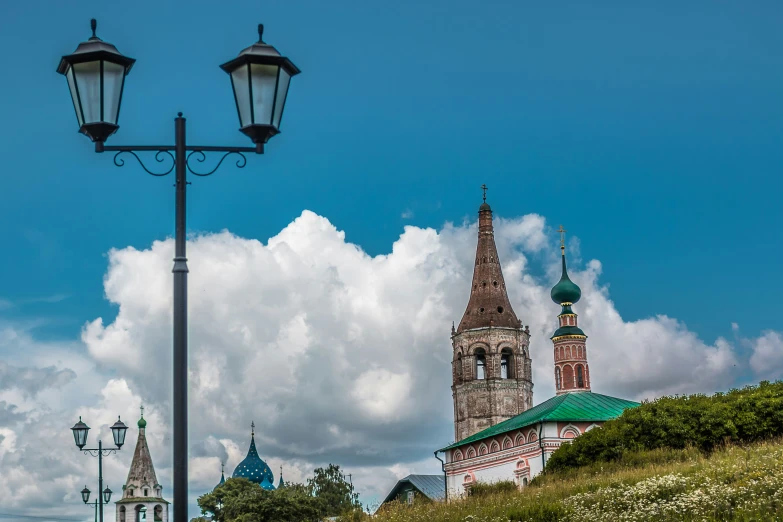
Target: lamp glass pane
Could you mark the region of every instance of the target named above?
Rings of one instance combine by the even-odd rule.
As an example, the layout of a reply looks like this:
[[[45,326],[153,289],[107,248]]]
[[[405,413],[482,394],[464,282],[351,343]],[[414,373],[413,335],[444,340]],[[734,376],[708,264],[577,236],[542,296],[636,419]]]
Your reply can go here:
[[[101,120],[100,112],[101,100],[100,77],[100,61],[94,61],[75,64],[72,67],[74,71],[76,82],[79,92],[84,120],[81,124],[100,122]]]
[[[112,492],[108,487],[104,490],[103,494],[104,496],[104,503],[109,504]]]
[[[277,94],[277,98],[275,102],[274,115],[272,124],[278,129],[280,128],[280,122],[283,110],[287,95],[287,91],[290,83],[290,75],[282,68],[280,68],[280,76],[278,81]]]
[[[86,441],[89,428],[84,428],[80,429],[73,429],[73,432],[75,443],[80,448],[86,445]]]
[[[104,61],[104,121],[114,124],[117,124],[122,89],[125,73],[125,67],[114,63]]]
[[[69,88],[76,113],[78,122],[80,127],[84,124],[81,112],[78,92],[76,87],[76,83],[74,77],[74,71],[72,66],[68,68],[66,76]]]
[[[242,65],[231,73],[231,78],[240,121],[240,126],[243,127],[252,123],[250,115],[249,85],[248,74],[248,65]]]
[[[127,426],[122,428],[117,428],[115,431],[115,444],[119,447],[123,446],[124,444],[127,430]]]
[[[86,488],[81,491],[81,493],[83,501],[86,504],[88,502],[90,493],[90,490],[85,487]]]
[[[253,123],[258,124],[264,124],[268,125],[272,124],[272,118],[274,106],[275,90],[277,80],[278,66],[272,65],[250,64],[252,86],[253,108],[254,119]]]

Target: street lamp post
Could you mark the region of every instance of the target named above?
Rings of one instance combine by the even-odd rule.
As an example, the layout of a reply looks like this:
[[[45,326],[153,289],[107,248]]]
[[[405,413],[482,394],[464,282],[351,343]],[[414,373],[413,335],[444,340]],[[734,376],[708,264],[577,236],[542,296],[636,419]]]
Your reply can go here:
[[[99,494],[99,499],[89,503],[90,490],[86,486],[81,492],[82,498],[85,504],[94,506],[94,518],[95,522],[98,522],[98,509],[99,505],[105,504],[109,504],[112,492],[108,487],[103,491],[103,501],[101,504]]]
[[[253,140],[254,147],[193,146],[186,142],[186,121],[181,112],[175,117],[174,145],[146,146],[106,146],[105,141],[119,129],[118,120],[125,78],[136,61],[123,55],[112,45],[98,38],[95,33],[97,24],[94,18],[91,22],[92,36],[85,42],[81,43],[71,55],[63,56],[56,71],[66,76],[80,131],[94,142],[96,152],[114,152],[114,164],[121,167],[125,164],[122,154],[131,154],[146,172],[154,176],[164,176],[175,171],[175,236],[173,317],[173,522],[187,522],[188,431],[187,414],[187,306],[186,203],[187,172],[203,177],[215,173],[228,155],[237,155],[237,168],[244,168],[247,161],[243,153],[263,154],[266,142],[278,133],[291,77],[301,73],[299,69],[273,47],[263,42],[263,25],[258,26],[259,41],[240,52],[236,58],[220,66],[230,77],[242,133]],[[155,162],[164,163],[167,154],[172,163],[168,171],[149,170],[139,156],[139,152],[155,152]],[[195,155],[195,162],[203,163],[208,152],[223,153],[217,165],[210,171],[194,170],[191,157]]]
[[[109,503],[112,491],[107,486],[105,490],[103,489],[102,458],[121,449],[124,443],[127,429],[127,426],[119,419],[110,427],[116,448],[103,448],[101,439],[98,442],[98,449],[85,448],[88,432],[90,428],[84,423],[80,417],[78,422],[71,428],[76,446],[85,453],[98,458],[99,484],[99,492],[98,497],[95,502],[97,503],[96,507],[98,522],[103,522],[103,505]],[[84,503],[87,504],[89,499],[90,491],[86,486],[81,492]]]

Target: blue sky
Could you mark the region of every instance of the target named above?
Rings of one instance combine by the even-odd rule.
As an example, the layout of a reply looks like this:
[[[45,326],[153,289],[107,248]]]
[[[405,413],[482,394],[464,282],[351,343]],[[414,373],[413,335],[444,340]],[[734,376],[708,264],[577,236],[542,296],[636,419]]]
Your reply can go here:
[[[482,182],[490,185],[489,198],[499,216],[538,212],[579,235],[584,258],[600,257],[616,303],[630,319],[664,312],[680,318],[707,339],[729,332],[733,321],[749,334],[774,325],[776,312],[765,303],[783,287],[774,273],[783,249],[774,239],[783,215],[774,195],[780,191],[783,72],[777,51],[783,42],[778,29],[783,12],[776,2],[757,2],[752,11],[730,2],[597,3],[567,2],[543,7],[527,2],[229,2],[134,2],[3,2],[0,15],[6,22],[0,42],[7,49],[5,81],[0,84],[0,109],[3,115],[2,238],[5,253],[0,260],[0,296],[23,305],[4,312],[14,317],[47,317],[47,335],[73,335],[95,311],[107,312],[101,289],[108,248],[132,245],[140,248],[173,232],[173,191],[169,180],[152,179],[135,167],[114,168],[110,155],[98,156],[77,129],[64,79],[54,72],[58,59],[89,35],[89,17],[99,19],[99,35],[138,61],[127,81],[118,134],[110,138],[113,144],[171,142],[176,111],[186,113],[191,143],[247,145],[238,125],[228,79],[217,66],[254,41],[256,22],[266,24],[266,38],[304,70],[293,82],[280,135],[272,140],[264,157],[252,157],[245,171],[224,167],[217,177],[192,182],[189,205],[189,230],[216,231],[226,228],[242,236],[267,239],[307,207],[327,217],[370,254],[385,253],[406,223],[435,227],[473,215]],[[69,296],[62,302],[33,301],[50,296]]]
[[[228,76],[217,67],[256,40],[256,23],[265,23],[265,38],[304,71],[292,81],[280,135],[271,140],[264,156],[251,156],[244,171],[225,164],[215,177],[190,180],[188,214],[190,232],[223,231],[265,242],[307,209],[325,217],[370,255],[388,253],[406,225],[441,228],[446,221],[474,220],[483,182],[496,215],[509,218],[538,213],[554,226],[561,223],[580,240],[582,260],[600,259],[613,302],[627,321],[665,314],[680,320],[708,344],[720,336],[733,337],[732,322],[749,338],[779,325],[773,297],[783,290],[778,268],[783,246],[776,238],[783,223],[780,205],[783,125],[782,8],[779,2],[756,1],[751,9],[732,1],[539,3],[513,1],[279,2],[234,0],[227,2],[141,0],[134,2],[0,2],[0,43],[5,49],[0,96],[2,168],[0,175],[0,320],[37,325],[36,339],[77,340],[85,323],[101,316],[108,323],[118,311],[103,297],[110,248],[144,248],[173,234],[174,193],[171,178],[153,179],[132,163],[116,169],[110,154],[98,155],[78,129],[64,78],[54,72],[60,57],[89,36],[89,18],[98,18],[98,35],[137,61],[126,83],[118,131],[109,144],[156,144],[173,142],[173,119],[180,110],[187,118],[191,144],[250,145],[240,132]]]

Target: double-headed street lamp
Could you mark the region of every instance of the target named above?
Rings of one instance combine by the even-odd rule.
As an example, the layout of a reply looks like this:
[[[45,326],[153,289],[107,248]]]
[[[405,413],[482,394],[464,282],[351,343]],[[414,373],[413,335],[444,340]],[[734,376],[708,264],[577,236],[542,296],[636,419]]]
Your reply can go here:
[[[95,510],[95,522],[98,522],[98,508],[99,504],[109,504],[112,492],[108,486],[104,489],[102,498],[103,502],[101,503],[101,499],[99,494],[99,499],[89,503],[90,490],[86,487],[81,491],[81,495],[83,500],[86,505],[93,505]]]
[[[230,77],[242,133],[251,138],[254,147],[193,146],[186,143],[186,121],[180,112],[175,119],[175,145],[147,146],[105,146],[106,139],[117,131],[125,78],[136,61],[121,54],[114,45],[105,42],[95,35],[97,23],[93,18],[91,22],[92,36],[71,54],[63,57],[56,71],[66,76],[80,131],[94,141],[96,152],[115,152],[114,162],[118,167],[125,164],[120,154],[131,154],[146,172],[154,176],[165,176],[174,170],[176,179],[173,327],[173,522],[187,522],[187,479],[188,475],[187,410],[187,308],[186,199],[187,171],[199,177],[215,173],[226,157],[233,154],[238,155],[236,166],[242,169],[246,164],[245,153],[263,154],[265,143],[279,131],[291,77],[301,71],[273,47],[263,42],[263,25],[258,25],[259,41],[240,52],[236,58],[220,66]],[[173,162],[167,171],[149,170],[136,153],[155,152],[155,161],[163,163],[167,154]],[[197,163],[204,163],[207,152],[223,153],[215,168],[207,172],[195,170],[189,161],[195,153]]]
[[[112,491],[107,486],[102,495],[100,493],[103,488],[102,463],[102,458],[121,449],[125,441],[127,427],[119,418],[111,427],[112,434],[116,448],[103,448],[102,441],[98,440],[98,449],[85,449],[89,427],[84,423],[80,417],[78,422],[71,428],[76,446],[86,454],[98,457],[99,479],[99,493],[98,498],[95,502],[99,522],[103,522],[103,504],[108,504],[111,496]],[[83,501],[87,504],[89,499],[90,491],[86,486],[81,492]]]

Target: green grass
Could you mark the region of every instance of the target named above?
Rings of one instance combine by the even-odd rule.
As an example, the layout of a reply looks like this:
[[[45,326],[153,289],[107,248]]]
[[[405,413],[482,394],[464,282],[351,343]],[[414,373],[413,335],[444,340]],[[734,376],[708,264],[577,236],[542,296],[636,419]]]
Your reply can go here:
[[[486,488],[481,495],[457,500],[450,503],[423,503],[411,506],[394,502],[385,506],[372,518],[373,522],[478,522],[675,521],[764,521],[783,520],[783,439],[743,446],[721,446],[707,456],[694,449],[674,450],[661,449],[625,455],[620,460],[539,476],[522,492],[503,491],[494,493]]]

